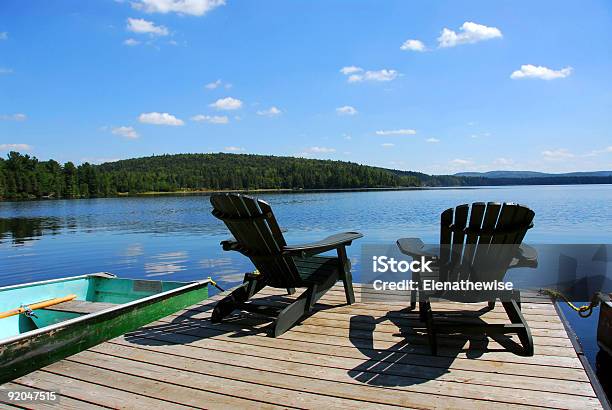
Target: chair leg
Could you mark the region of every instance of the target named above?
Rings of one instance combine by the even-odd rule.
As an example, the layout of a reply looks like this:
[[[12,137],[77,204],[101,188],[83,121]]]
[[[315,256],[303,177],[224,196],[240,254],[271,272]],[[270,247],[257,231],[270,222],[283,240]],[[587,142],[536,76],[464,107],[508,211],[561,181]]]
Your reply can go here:
[[[419,321],[421,322],[425,322],[427,321],[426,310],[426,302],[419,300]]]
[[[242,304],[248,300],[261,289],[266,286],[265,280],[261,277],[250,276],[246,274],[244,283],[222,299],[216,304],[211,316],[211,320],[213,323],[217,323],[230,314]]]
[[[410,301],[410,310],[413,310],[413,312],[416,308],[416,304],[417,292],[416,290],[412,290],[411,292]]]
[[[311,311],[314,305],[330,288],[334,286],[338,279],[338,274],[330,276],[325,282],[317,284],[313,284],[292,303],[281,311],[273,325],[272,336],[276,337],[281,335],[297,323],[307,314]]]
[[[414,311],[416,309],[417,297],[417,289],[413,287],[411,291],[410,300],[410,310]],[[418,283],[420,283],[420,276],[417,272],[413,273],[413,278],[414,276],[413,282]]]
[[[437,337],[433,319],[433,313],[431,307],[430,301],[424,302],[425,308],[426,322],[429,341],[430,346],[432,355],[437,355]]]
[[[516,331],[523,347],[525,355],[530,356],[534,356],[534,346],[532,336],[528,325],[522,314],[519,303],[515,300],[508,301],[502,301],[502,304],[511,322],[515,324],[522,324],[521,328]]]
[[[343,279],[346,300],[348,305],[355,303],[355,299],[354,292],[352,284],[352,276],[350,272],[347,273]]]
[[[347,256],[345,247],[339,247],[337,253],[338,251],[338,257],[340,264],[340,276],[343,281],[346,299],[348,305],[355,303],[355,299],[352,281],[351,267],[350,261]]]

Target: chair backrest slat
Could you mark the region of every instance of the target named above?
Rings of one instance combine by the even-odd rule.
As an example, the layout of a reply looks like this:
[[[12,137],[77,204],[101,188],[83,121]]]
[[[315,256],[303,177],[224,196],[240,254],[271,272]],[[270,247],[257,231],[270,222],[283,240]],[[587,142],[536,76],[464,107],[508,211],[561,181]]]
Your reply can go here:
[[[484,257],[485,257],[488,251],[488,246],[491,242],[492,236],[489,232],[492,232],[495,228],[501,207],[501,203],[491,202],[487,202],[486,209],[481,228],[483,232],[479,237],[478,241],[478,245],[475,252],[473,263],[475,264]]]
[[[469,231],[466,238],[466,248],[464,252],[462,264],[466,265],[472,265],[479,238],[479,236],[476,232],[483,227],[482,226],[486,207],[486,204],[482,202],[472,204],[471,208],[469,224],[468,225]]]
[[[213,214],[224,222],[244,252],[251,260],[260,273],[265,276],[270,286],[281,287],[295,287],[301,282],[293,258],[280,254],[286,243],[269,204],[246,195],[236,194],[217,194],[210,197],[214,209]]]
[[[468,220],[469,205],[464,204],[456,207],[455,209],[452,233],[453,233],[450,264],[450,267],[460,265],[463,251],[465,235],[464,231]]]
[[[449,208],[442,213],[441,216],[440,241],[441,245],[440,252],[440,265],[443,267],[447,266],[450,262],[450,253],[451,249],[450,245],[452,240],[452,234],[451,227],[453,223],[454,213],[454,208]]]
[[[268,215],[268,224],[272,234],[278,244],[282,246],[286,246],[286,243],[280,227],[273,213],[270,205],[266,202],[262,200],[259,200],[258,203],[262,212]]]

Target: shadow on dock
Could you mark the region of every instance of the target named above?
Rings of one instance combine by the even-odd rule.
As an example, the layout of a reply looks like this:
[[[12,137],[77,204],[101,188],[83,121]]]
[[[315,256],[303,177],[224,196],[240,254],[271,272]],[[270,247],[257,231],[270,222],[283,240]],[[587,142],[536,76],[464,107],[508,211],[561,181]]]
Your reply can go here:
[[[231,338],[238,338],[250,336],[269,336],[273,330],[274,317],[243,311],[236,311],[227,317],[220,323],[214,323],[209,319],[215,304],[203,306],[198,306],[186,309],[167,323],[147,326],[125,335],[125,339],[131,343],[151,346],[172,345],[177,344],[177,333],[189,335],[189,343],[196,339],[204,339],[221,335],[225,335]],[[295,301],[291,298],[278,295],[271,296],[259,297],[254,303],[261,307],[262,312],[274,312],[282,309]],[[318,311],[330,309],[335,306],[323,305],[317,305],[317,309],[310,314],[305,316],[302,321],[307,319]]]
[[[459,354],[463,353],[466,358],[474,359],[481,357],[488,352],[502,351],[510,352],[520,355],[524,354],[522,347],[511,337],[503,335],[495,335],[494,339],[502,348],[489,348],[489,338],[484,334],[437,334],[443,347],[442,353],[435,357],[435,367],[429,368],[427,374],[422,374],[420,378],[413,378],[397,377],[407,374],[407,369],[416,365],[414,354],[422,351],[422,346],[428,346],[428,338],[427,331],[423,323],[416,325],[412,324],[418,317],[418,313],[406,308],[397,311],[393,311],[377,319],[372,316],[364,315],[356,315],[351,317],[350,322],[349,339],[355,348],[370,359],[361,364],[348,372],[351,377],[365,384],[390,387],[395,386],[406,386],[423,383],[437,378],[448,373],[451,366]],[[377,349],[374,337],[377,325],[386,323],[395,324],[399,331],[395,336],[406,338],[389,348]],[[441,315],[442,320],[447,319],[472,317],[472,323],[486,324],[479,316],[491,310],[485,307],[478,311],[463,311],[459,310]],[[410,317],[413,321],[409,322]]]

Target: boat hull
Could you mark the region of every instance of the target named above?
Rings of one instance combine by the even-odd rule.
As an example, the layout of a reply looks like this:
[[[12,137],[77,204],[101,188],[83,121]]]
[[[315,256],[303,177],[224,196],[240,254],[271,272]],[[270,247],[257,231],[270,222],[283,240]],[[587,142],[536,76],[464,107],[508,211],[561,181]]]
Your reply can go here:
[[[0,341],[0,385],[37,369],[111,339],[139,328],[208,298],[208,281],[188,283],[184,286],[100,311],[71,319]]]

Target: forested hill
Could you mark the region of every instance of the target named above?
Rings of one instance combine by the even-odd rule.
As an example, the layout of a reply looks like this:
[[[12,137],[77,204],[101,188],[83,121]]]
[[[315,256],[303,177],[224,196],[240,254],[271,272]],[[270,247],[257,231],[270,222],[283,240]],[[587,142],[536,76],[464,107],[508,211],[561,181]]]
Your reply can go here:
[[[119,193],[168,192],[187,190],[322,189],[363,188],[417,186],[422,184],[416,176],[401,175],[386,169],[339,161],[241,154],[185,154],[156,156],[124,160],[96,165],[85,163],[77,167],[71,162],[62,165],[53,160],[41,161],[27,155],[11,152],[5,160],[0,158],[0,197],[7,199],[52,197],[57,198],[68,198],[113,196]]]
[[[352,188],[415,186],[420,184],[416,177],[398,175],[386,169],[356,164],[350,162],[245,154],[218,154],[187,154],[165,155],[125,160],[103,164],[97,167],[101,173],[111,175],[119,191],[124,192],[137,191],[173,191],[179,189],[331,189]]]
[[[612,183],[612,176],[603,177],[569,176],[526,178],[506,178],[470,177],[454,175],[429,175],[417,172],[394,170],[356,164],[351,162],[243,154],[184,154],[155,156],[117,161],[96,165],[86,163],[76,166],[71,162],[61,164],[53,160],[44,161],[12,151],[5,159],[0,158],[0,199],[71,198],[105,197],[128,193],[223,190],[289,189],[327,189],[390,188],[424,186],[471,186],[494,185],[568,184]]]

